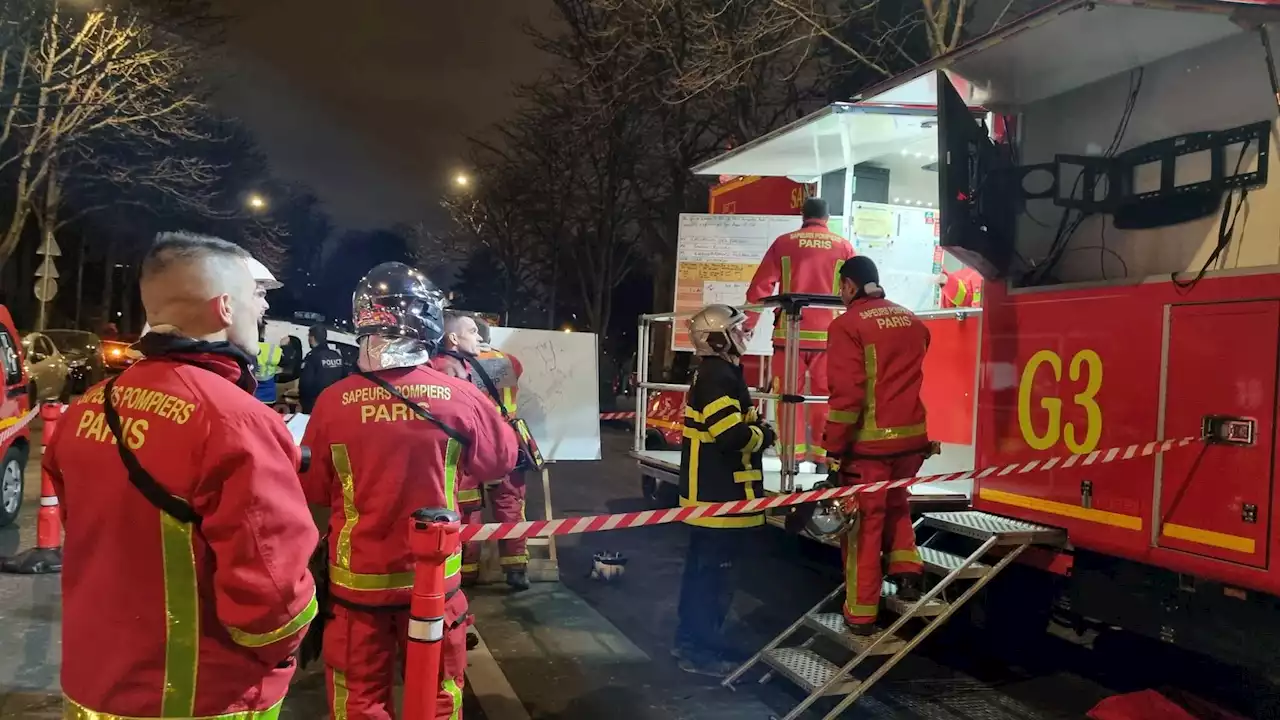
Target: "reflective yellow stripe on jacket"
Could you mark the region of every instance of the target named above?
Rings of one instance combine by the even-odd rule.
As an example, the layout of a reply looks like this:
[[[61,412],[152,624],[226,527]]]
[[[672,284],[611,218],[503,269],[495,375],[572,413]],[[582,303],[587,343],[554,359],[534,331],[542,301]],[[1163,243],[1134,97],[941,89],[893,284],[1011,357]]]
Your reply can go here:
[[[165,599],[166,638],[164,683],[161,706],[162,718],[181,718],[194,716],[200,633],[200,607],[192,527],[161,511],[160,515]],[[76,716],[89,718],[110,716],[96,715]]]
[[[877,409],[876,390],[878,371],[877,351],[875,344],[868,344],[864,350],[864,359],[866,376],[865,385],[865,407],[863,421],[856,434],[855,441],[869,441],[899,439],[925,436],[927,433],[926,424],[920,424],[898,427],[880,427],[877,423]]]
[[[262,710],[246,711],[210,716],[163,716],[167,720],[278,720],[283,703],[283,699],[270,708]],[[79,704],[64,694],[62,720],[161,720],[160,718],[152,719],[133,716],[124,716],[91,710]]]
[[[687,422],[682,434],[691,442],[688,475],[688,497],[680,497],[680,503],[683,508],[709,504],[698,500],[699,457],[704,443],[714,443],[716,439],[737,425],[746,422],[739,399],[725,395],[710,402],[700,411],[686,406],[684,413]],[[763,446],[763,430],[753,425],[750,429],[751,439],[746,449],[741,453],[742,469],[733,473],[734,482],[743,484],[745,499],[754,499],[755,495],[752,483],[762,481],[762,472],[752,467],[752,455]],[[765,523],[762,512],[744,516],[708,516],[684,520],[686,524],[710,528],[731,529],[757,527]],[[755,409],[749,407],[748,416]]]
[[[413,570],[393,573],[356,573],[351,568],[351,557],[352,553],[351,536],[360,519],[359,512],[355,502],[354,474],[352,470],[347,447],[343,444],[336,444],[331,447],[333,465],[342,489],[344,512],[344,522],[337,536],[335,561],[329,568],[331,582],[346,589],[356,591],[377,591],[411,589],[414,582]],[[461,452],[461,445],[451,438],[447,441],[445,457],[445,493],[447,509],[457,510],[456,483],[457,467]],[[445,579],[461,573],[462,559],[460,551],[445,560]]]

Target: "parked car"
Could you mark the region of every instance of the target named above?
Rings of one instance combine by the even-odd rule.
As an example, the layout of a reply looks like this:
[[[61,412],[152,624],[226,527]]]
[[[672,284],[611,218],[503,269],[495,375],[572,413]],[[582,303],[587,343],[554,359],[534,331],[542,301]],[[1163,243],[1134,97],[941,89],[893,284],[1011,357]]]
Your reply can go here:
[[[68,379],[71,371],[68,362],[50,338],[41,333],[33,332],[23,337],[22,342],[25,358],[25,367],[32,391],[32,400],[36,402],[69,400],[70,395]]]
[[[30,379],[25,370],[19,334],[6,307],[0,304],[0,386],[0,431],[16,425],[32,406],[29,388]],[[26,427],[0,443],[0,528],[12,524],[21,508],[24,490],[24,473],[30,450],[30,432]]]
[[[105,370],[105,349],[102,340],[94,333],[78,330],[56,329],[43,331],[66,360],[69,368],[68,381],[70,394],[79,394],[85,392],[89,387],[103,378]]]

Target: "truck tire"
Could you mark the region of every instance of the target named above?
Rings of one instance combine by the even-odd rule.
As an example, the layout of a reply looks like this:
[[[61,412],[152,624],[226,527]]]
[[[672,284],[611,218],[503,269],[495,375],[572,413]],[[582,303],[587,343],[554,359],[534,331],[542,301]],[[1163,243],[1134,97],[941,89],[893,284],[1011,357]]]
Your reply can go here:
[[[646,430],[645,439],[645,449],[653,451],[663,451],[671,449],[666,442],[661,432],[653,428]]]
[[[0,463],[0,528],[6,527],[15,521],[22,505],[24,490],[24,475],[26,460],[25,454],[20,448],[11,445],[5,453]]]

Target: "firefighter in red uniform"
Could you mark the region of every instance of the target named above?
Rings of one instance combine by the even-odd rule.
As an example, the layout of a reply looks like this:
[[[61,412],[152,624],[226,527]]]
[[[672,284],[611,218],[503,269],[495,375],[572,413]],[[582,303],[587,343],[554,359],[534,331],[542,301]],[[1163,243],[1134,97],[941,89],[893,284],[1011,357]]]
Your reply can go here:
[[[440,346],[440,351],[433,354],[430,363],[433,368],[452,377],[474,384],[470,369],[465,359],[469,349],[473,357],[479,346],[479,337],[477,325],[469,315],[447,309],[444,314],[444,333]],[[466,478],[467,482],[459,487],[457,498],[458,508],[463,524],[483,524],[483,490],[476,478]],[[465,543],[463,548],[461,572],[461,583],[468,588],[478,580],[481,543]]]
[[[848,240],[828,230],[829,213],[826,201],[810,197],[803,205],[802,229],[779,237],[773,242],[755,273],[747,293],[747,303],[757,303],[773,294],[838,294],[838,273],[843,263],[855,254]],[[804,395],[806,375],[809,381],[808,394],[828,395],[828,369],[826,355],[828,328],[836,312],[826,307],[808,307],[801,315],[796,391]],[[821,442],[826,408],[821,404],[809,404],[807,422],[811,440],[805,438],[805,413],[797,412],[794,439],[795,458],[821,462],[823,458],[816,445]],[[775,392],[781,392],[785,375],[785,314],[780,314],[774,330],[774,352],[771,364]]]
[[[931,335],[915,314],[885,298],[874,262],[862,256],[847,261],[841,269],[841,296],[848,310],[831,324],[829,352],[831,391],[824,442],[829,464],[845,486],[916,476],[930,447],[925,424],[925,409],[920,399],[924,358]],[[842,541],[846,576],[845,620],[855,633],[873,635],[883,580],[881,557],[886,555],[888,575],[898,584],[899,596],[908,601],[919,598],[922,564],[915,543],[908,502],[908,490],[902,488],[856,496],[857,528]],[[854,503],[846,503],[846,510],[852,512]]]
[[[523,372],[523,366],[515,356],[492,349],[489,344],[488,324],[477,318],[480,343],[476,361],[491,380],[500,394],[495,400],[502,404],[508,417],[515,417],[517,412],[518,384]],[[526,521],[526,495],[525,472],[516,470],[495,483],[486,483],[495,521],[503,523]],[[505,573],[507,585],[517,591],[529,590],[527,544],[524,538],[512,540],[499,540],[500,564]],[[478,380],[477,373],[473,373],[473,381]]]
[[[516,357],[491,349],[488,345],[488,324],[470,314],[448,311],[445,316],[444,351],[432,359],[433,367],[457,377],[468,379],[480,389],[488,391],[480,375],[480,370],[489,378],[498,394],[491,400],[502,405],[509,417],[514,417],[517,407],[518,382],[523,369]],[[483,522],[483,492],[493,504],[493,515],[496,522],[523,522],[525,518],[525,485],[523,472],[514,471],[503,478],[483,481],[483,486],[465,490],[459,497],[464,523],[479,524]],[[500,564],[505,572],[507,584],[517,592],[529,589],[527,546],[524,539],[499,541]],[[463,584],[470,585],[478,579],[481,550],[480,543],[467,543],[463,552]]]
[[[965,266],[955,271],[942,273],[940,277],[941,290],[941,307],[948,308],[981,307],[983,279],[979,273],[971,268]]]
[[[244,249],[214,238],[177,233],[160,235],[142,263],[140,286],[151,330],[139,343],[143,358],[114,379],[91,389],[70,406],[41,462],[55,486],[66,528],[63,584],[63,719],[232,718],[242,720],[275,720],[295,669],[294,653],[317,610],[314,584],[305,564],[318,536],[296,477],[300,453],[277,413],[254,399],[250,365],[256,350],[258,321],[267,305],[256,289]]]
[[[469,383],[432,369],[426,362],[443,335],[441,294],[423,274],[400,263],[386,263],[369,271],[354,295],[354,324],[360,344],[359,372],[332,385],[320,395],[303,439],[314,455],[311,469],[303,475],[303,487],[310,502],[330,507],[330,589],[333,605],[325,630],[324,650],[332,718],[384,720],[394,717],[393,691],[397,664],[402,666],[410,598],[414,579],[407,520],[414,510],[425,507],[456,509],[457,483],[468,477],[501,476],[516,462],[517,438],[487,398]],[[465,658],[466,599],[459,589],[461,558],[457,554],[446,562],[447,608],[441,679],[414,678],[414,682],[439,682],[440,719],[460,719]]]

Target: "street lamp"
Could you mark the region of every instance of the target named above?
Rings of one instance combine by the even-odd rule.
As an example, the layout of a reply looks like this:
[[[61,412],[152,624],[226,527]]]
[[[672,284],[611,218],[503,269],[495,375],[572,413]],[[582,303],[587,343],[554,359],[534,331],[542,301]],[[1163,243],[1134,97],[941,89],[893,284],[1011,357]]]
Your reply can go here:
[[[247,198],[247,204],[249,208],[255,211],[263,211],[267,206],[267,201],[263,196],[257,193],[251,193]]]
[[[465,188],[469,186],[471,181],[470,177],[463,173],[459,173],[455,175],[453,180],[455,185],[459,188]]]

